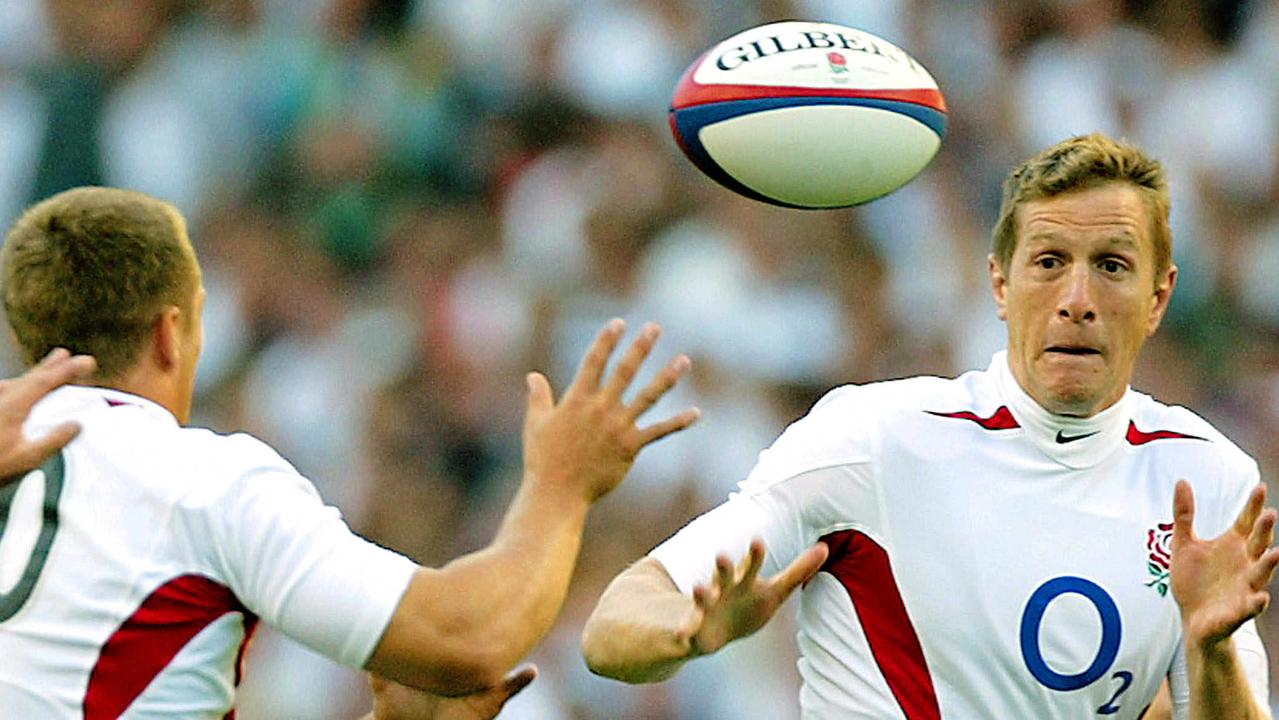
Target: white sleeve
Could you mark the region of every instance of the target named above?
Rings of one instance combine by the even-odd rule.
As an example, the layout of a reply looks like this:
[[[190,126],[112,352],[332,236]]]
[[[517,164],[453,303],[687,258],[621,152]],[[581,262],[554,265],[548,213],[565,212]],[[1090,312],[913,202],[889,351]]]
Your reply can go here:
[[[260,468],[241,477],[203,509],[203,522],[212,536],[215,558],[233,592],[245,606],[270,625],[312,649],[347,666],[359,668],[367,662],[407,588],[416,566],[411,560],[354,535],[335,508],[324,505],[313,485],[284,462],[283,466]]]
[[[1269,704],[1268,665],[1267,655],[1254,621],[1249,619],[1232,635],[1238,659],[1256,704],[1269,716],[1270,710]],[[1169,679],[1175,720],[1189,720],[1190,689],[1184,642],[1179,642],[1169,674]]]
[[[694,587],[710,580],[713,574],[715,558],[720,553],[726,554],[736,562],[745,555],[750,543],[754,537],[763,537],[766,545],[766,566],[775,565],[780,546],[791,545],[784,537],[785,518],[771,517],[764,507],[748,498],[737,496],[697,518],[650,552],[649,556],[659,561],[683,594],[691,595]],[[770,574],[770,567],[765,567],[760,574]]]
[[[844,386],[825,395],[805,417],[794,423],[760,456],[759,462],[727,502],[697,518],[649,553],[663,565],[681,591],[690,595],[694,586],[708,581],[713,577],[715,556],[722,553],[737,561],[746,555],[752,538],[762,538],[767,552],[761,575],[776,574],[837,524],[854,525],[876,511],[877,495],[866,441],[865,420],[856,386]]]
[[[841,502],[840,494],[856,498],[858,488],[868,488],[872,471],[867,463],[854,463],[816,469],[761,487],[750,488],[743,483],[743,492],[735,495],[727,502],[697,518],[649,553],[664,566],[680,591],[690,595],[695,585],[707,582],[713,577],[715,557],[722,552],[737,561],[745,556],[753,538],[760,537],[767,551],[761,575],[766,577],[782,570],[832,528],[832,523],[857,519],[844,508],[859,503]]]

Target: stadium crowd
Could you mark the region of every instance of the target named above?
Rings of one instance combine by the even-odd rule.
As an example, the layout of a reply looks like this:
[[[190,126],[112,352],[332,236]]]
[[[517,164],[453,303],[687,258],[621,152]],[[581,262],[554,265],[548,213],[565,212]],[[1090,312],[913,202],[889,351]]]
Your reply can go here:
[[[513,718],[786,718],[796,716],[793,626],[783,621],[662,685],[632,688],[590,676],[579,655],[579,629],[609,578],[697,513],[722,499],[780,430],[832,385],[924,373],[949,375],[985,365],[1004,340],[984,271],[1001,179],[1014,161],[1072,134],[1099,130],[1134,140],[1166,163],[1173,181],[1175,257],[1182,269],[1170,316],[1139,365],[1137,389],[1200,412],[1260,461],[1264,479],[1279,467],[1279,126],[1279,3],[1256,0],[983,0],[520,0],[0,0],[0,218],[6,227],[31,202],[71,186],[97,184],[134,188],[173,202],[188,217],[208,291],[195,423],[222,431],[249,430],[281,450],[361,534],[426,564],[438,564],[486,542],[518,478],[524,371],[538,367],[561,387],[596,329],[610,317],[663,323],[660,363],[680,351],[694,357],[694,374],[663,407],[700,406],[703,422],[643,454],[631,478],[592,515],[566,613],[535,658],[542,675],[503,714]],[[666,128],[666,102],[678,76],[703,48],[749,25],[789,18],[823,19],[869,30],[903,46],[932,71],[949,100],[949,134],[931,167],[907,188],[857,210],[811,213],[783,210],[739,198],[703,177],[681,158]],[[238,715],[246,720],[356,717],[369,706],[364,679],[263,630],[254,642]],[[1275,666],[1279,623],[1259,620]],[[0,368],[9,377],[21,369],[7,345]]]

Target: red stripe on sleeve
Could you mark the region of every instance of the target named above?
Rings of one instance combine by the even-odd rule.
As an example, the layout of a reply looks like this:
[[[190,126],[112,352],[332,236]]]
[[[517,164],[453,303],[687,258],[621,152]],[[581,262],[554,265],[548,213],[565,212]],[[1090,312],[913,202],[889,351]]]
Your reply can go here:
[[[995,430],[1016,429],[1020,426],[1007,406],[1001,406],[988,417],[984,418],[971,411],[944,412],[924,411],[934,416],[969,420],[988,430]]]
[[[1169,439],[1180,439],[1207,440],[1201,437],[1168,430],[1157,430],[1149,432],[1142,431],[1137,427],[1133,421],[1130,421],[1127,432],[1126,437],[1127,442],[1135,446],[1141,445],[1158,440]]]
[[[242,612],[246,619],[246,643],[256,618],[249,614],[228,587],[202,576],[186,575],[173,579],[156,589],[122,625],[107,640],[90,675],[84,701],[84,720],[114,720],[123,714],[186,644],[206,627],[227,613]]]
[[[923,651],[898,589],[887,554],[884,549],[863,533],[851,529],[828,534],[820,540],[830,547],[830,554],[822,570],[836,578],[845,589],[853,604],[875,660],[907,720],[940,720],[939,703]]]

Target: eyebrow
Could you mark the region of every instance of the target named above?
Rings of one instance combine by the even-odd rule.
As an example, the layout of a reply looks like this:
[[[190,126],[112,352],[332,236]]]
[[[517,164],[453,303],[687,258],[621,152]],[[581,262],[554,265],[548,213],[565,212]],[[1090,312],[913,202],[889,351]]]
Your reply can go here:
[[[1128,234],[1119,234],[1108,237],[1105,241],[1108,246],[1113,247],[1118,246],[1124,248],[1135,250],[1139,249],[1139,244],[1136,238]],[[1039,232],[1027,237],[1025,241],[1028,246],[1033,243],[1042,242],[1050,243],[1061,239],[1052,232]]]

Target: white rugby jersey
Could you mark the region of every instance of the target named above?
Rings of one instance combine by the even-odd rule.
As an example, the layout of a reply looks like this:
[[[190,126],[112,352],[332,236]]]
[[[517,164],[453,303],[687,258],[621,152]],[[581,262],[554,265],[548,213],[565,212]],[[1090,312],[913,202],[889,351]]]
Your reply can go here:
[[[949,379],[925,377],[834,389],[780,436],[733,496],[652,551],[684,594],[712,578],[716,553],[742,558],[752,537],[762,537],[767,548],[766,574],[776,573],[819,539],[830,545],[829,560],[800,593],[801,704],[805,718],[948,720],[1136,719],[1144,713],[1165,677],[1171,677],[1178,717],[1186,716],[1188,697],[1179,613],[1171,593],[1168,574],[1174,484],[1180,477],[1191,481],[1196,499],[1196,533],[1215,538],[1232,524],[1259,476],[1256,463],[1201,418],[1131,390],[1118,403],[1090,419],[1050,415],[1019,388],[1000,352],[987,370]],[[1251,622],[1235,636],[1259,705],[1267,707],[1266,656]]]
[[[259,619],[339,662],[359,668],[367,661],[406,589],[415,566],[410,560],[354,536],[333,508],[324,506],[311,483],[264,443],[246,435],[221,436],[206,430],[180,427],[171,413],[141,397],[103,389],[71,386],[58,389],[36,407],[27,428],[35,432],[72,417],[82,423],[82,432],[63,452],[15,485],[0,490],[0,717],[10,720],[149,718],[212,719],[230,717],[243,649]]]

